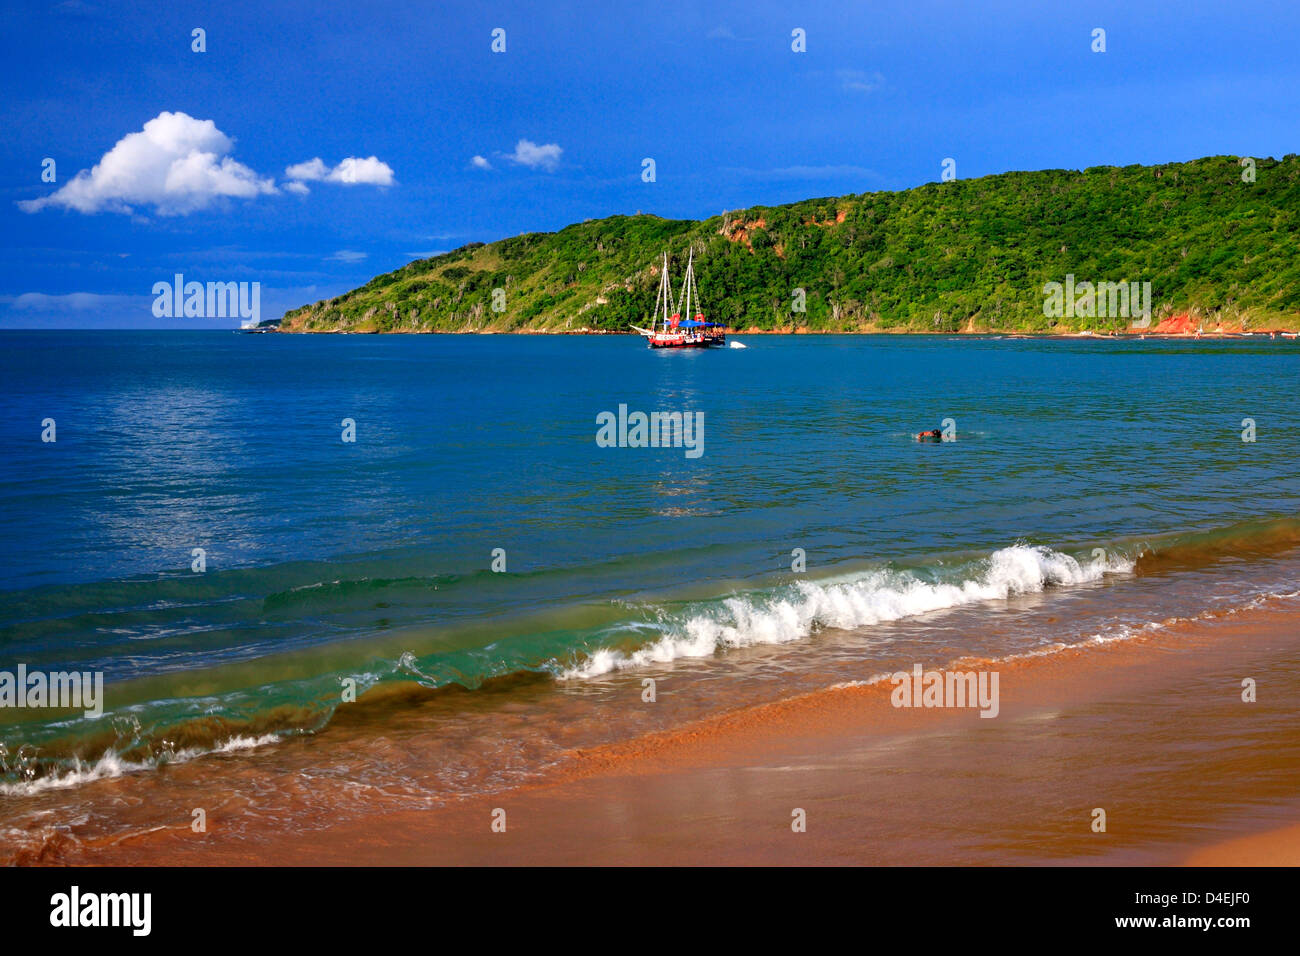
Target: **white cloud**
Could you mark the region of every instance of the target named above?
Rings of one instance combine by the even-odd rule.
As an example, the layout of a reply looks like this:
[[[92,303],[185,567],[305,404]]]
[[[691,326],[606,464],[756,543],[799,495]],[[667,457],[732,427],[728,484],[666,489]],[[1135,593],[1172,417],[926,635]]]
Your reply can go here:
[[[825,165],[819,166],[797,165],[765,169],[758,169],[743,167],[728,167],[724,170],[730,174],[765,179],[815,179],[853,177],[880,179],[880,174],[872,169],[855,165]]]
[[[480,155],[476,155],[471,158],[470,162],[473,167],[478,169],[489,170],[493,168],[488,160],[484,157]]]
[[[753,37],[746,37],[738,36],[729,26],[721,25],[710,30],[706,35],[706,39],[719,40],[727,40],[745,43],[752,42]]]
[[[134,206],[152,206],[160,215],[182,215],[205,208],[220,198],[249,198],[277,192],[273,178],[264,178],[229,156],[234,143],[209,120],[197,120],[184,112],[163,112],[144,124],[143,130],[125,135],[92,169],[79,171],[75,177],[57,191],[39,199],[18,202],[19,207],[29,213],[54,205],[90,214],[106,210],[130,214]]]
[[[14,309],[28,311],[81,311],[99,309],[134,301],[143,297],[122,295],[114,295],[84,292],[77,292],[65,294],[51,294],[35,292],[28,292],[13,298],[10,303]]]
[[[843,91],[869,93],[882,89],[885,83],[885,79],[881,73],[877,71],[868,72],[857,70],[836,70],[836,76],[840,79]]]
[[[324,162],[318,157],[305,162],[292,165],[286,168],[285,173],[288,178],[295,180],[309,180],[316,181],[325,179],[329,171]]]
[[[506,157],[514,163],[532,168],[542,168],[548,171],[553,171],[558,165],[563,151],[561,147],[555,143],[540,145],[526,139],[519,139],[514,152]]]
[[[728,27],[724,25],[716,27],[709,31],[705,36],[710,39],[736,39],[734,32]]]
[[[352,250],[339,250],[327,258],[326,261],[334,261],[346,263],[354,263],[367,259],[368,253]]]
[[[369,184],[381,186],[390,186],[394,183],[393,170],[387,164],[372,156],[364,159],[355,157],[345,158],[329,176],[330,181],[335,181],[345,184]]]
[[[295,181],[287,183],[284,187],[286,191],[291,192],[297,195],[308,195],[311,191],[304,183]]]
[[[0,328],[237,328],[241,320],[236,317],[227,319],[155,317],[152,310],[156,297],[152,293],[135,295],[80,292],[57,294],[31,292],[16,296],[0,295]],[[286,310],[343,293],[352,287],[350,282],[340,282],[322,287],[315,285],[288,287],[261,286],[261,319],[279,318]],[[233,279],[235,275],[227,273],[225,278]],[[143,287],[150,288],[148,280]]]
[[[366,158],[347,157],[331,170],[319,157],[287,167],[286,176],[292,180],[322,181],[351,185],[363,184],[389,187],[395,182],[392,168],[374,156]]]

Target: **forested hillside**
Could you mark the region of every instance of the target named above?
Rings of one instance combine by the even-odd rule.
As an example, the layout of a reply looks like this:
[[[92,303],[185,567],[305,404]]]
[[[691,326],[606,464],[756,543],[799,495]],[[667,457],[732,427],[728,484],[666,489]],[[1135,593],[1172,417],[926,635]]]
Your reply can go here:
[[[1225,156],[1174,164],[1008,173],[977,179],[735,211],[703,221],[666,220],[651,215],[617,216],[459,249],[377,277],[353,292],[286,313],[284,331],[626,331],[631,323],[642,324],[654,307],[660,253],[669,251],[675,288],[692,244],[704,314],[738,329],[833,331],[1109,329],[1129,325],[1125,317],[1045,318],[1043,284],[1073,275],[1080,282],[1150,282],[1153,316],[1192,312],[1210,324],[1300,327],[1300,156],[1256,160],[1253,183],[1244,181],[1241,160]],[[795,311],[800,288],[806,311]]]

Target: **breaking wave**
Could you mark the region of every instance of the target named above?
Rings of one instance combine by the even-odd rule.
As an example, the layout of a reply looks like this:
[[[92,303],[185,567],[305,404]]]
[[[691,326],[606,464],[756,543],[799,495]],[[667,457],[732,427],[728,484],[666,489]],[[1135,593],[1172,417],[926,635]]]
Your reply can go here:
[[[801,640],[824,628],[859,628],[956,607],[1040,592],[1050,587],[1086,584],[1100,580],[1106,574],[1131,573],[1136,563],[1126,556],[1098,551],[1087,563],[1045,547],[1018,544],[997,551],[969,569],[971,575],[951,582],[928,580],[915,570],[876,570],[847,579],[802,582],[766,596],[746,595],[724,599],[716,607],[664,620],[662,636],[646,646],[628,651],[610,648],[594,651],[584,660],[559,672],[559,678],[569,680],[595,677],[614,671],[714,654],[717,650],[764,644],[780,644]]]
[[[117,751],[109,750],[93,761],[83,761],[74,757],[66,768],[52,771],[44,775],[11,782],[0,780],[0,796],[30,796],[44,791],[68,788],[98,780],[120,777],[126,774],[155,769],[165,763],[182,763],[207,754],[220,754],[253,749],[277,742],[282,738],[274,734],[263,734],[258,736],[234,736],[209,748],[196,747],[168,753],[162,758],[148,758],[138,761],[127,759]]]

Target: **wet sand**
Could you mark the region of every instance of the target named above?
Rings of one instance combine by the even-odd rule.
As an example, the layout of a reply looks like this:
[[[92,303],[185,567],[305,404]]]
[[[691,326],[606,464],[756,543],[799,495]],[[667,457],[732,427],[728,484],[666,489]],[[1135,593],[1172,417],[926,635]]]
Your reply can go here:
[[[1218,867],[1245,866],[1291,867],[1300,866],[1300,824],[1280,829],[1225,841],[1199,850],[1190,855],[1186,862],[1190,866]]]
[[[972,710],[893,708],[887,684],[834,688],[697,722],[682,728],[576,754],[542,782],[439,809],[375,814],[303,834],[267,828],[253,839],[223,835],[218,813],[204,835],[173,827],[71,855],[62,862],[118,864],[487,864],[873,864],[1294,864],[1300,832],[1300,639],[1290,615],[1254,610],[1213,625],[1187,624],[1154,638],[1119,641],[990,665],[967,661],[967,670],[990,666],[1000,673],[1001,713],[989,720]],[[1258,702],[1242,702],[1241,680],[1258,681]],[[1106,832],[1093,832],[1094,809],[1106,811]],[[806,833],[791,829],[798,809],[806,815]],[[492,829],[496,810],[504,810],[505,833]]]

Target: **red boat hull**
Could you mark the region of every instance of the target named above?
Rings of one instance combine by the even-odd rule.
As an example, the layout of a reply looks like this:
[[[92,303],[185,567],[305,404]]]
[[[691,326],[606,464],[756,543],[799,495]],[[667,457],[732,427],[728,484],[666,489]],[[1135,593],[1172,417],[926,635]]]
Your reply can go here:
[[[656,336],[647,338],[648,346],[653,349],[701,348],[720,347],[725,345],[725,340],[722,336],[703,338],[688,339],[683,336]]]

